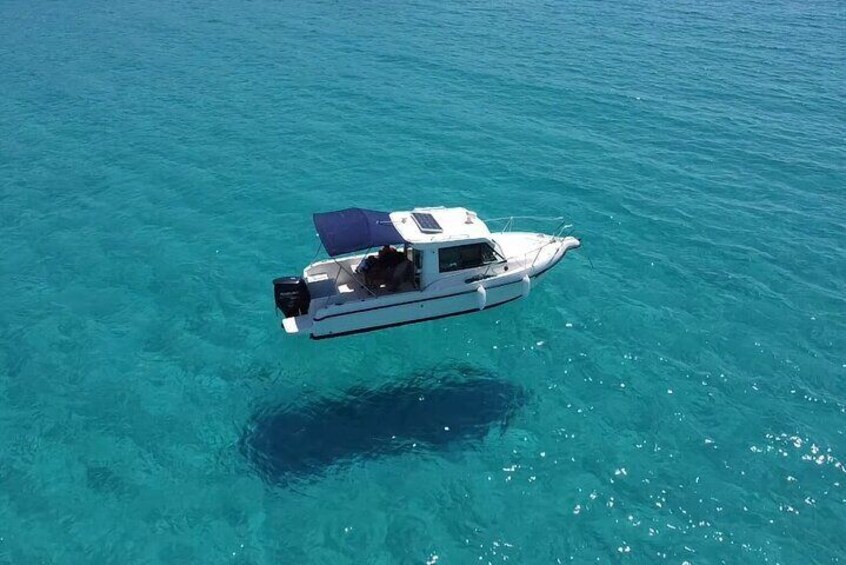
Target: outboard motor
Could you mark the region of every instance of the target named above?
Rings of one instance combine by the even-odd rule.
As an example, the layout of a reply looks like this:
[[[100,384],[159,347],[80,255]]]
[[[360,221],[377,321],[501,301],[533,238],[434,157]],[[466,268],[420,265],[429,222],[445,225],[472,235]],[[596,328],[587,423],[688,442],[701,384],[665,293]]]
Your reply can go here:
[[[285,317],[293,317],[307,313],[310,302],[310,294],[305,280],[299,277],[290,276],[274,279],[274,296],[276,307],[281,310]]]

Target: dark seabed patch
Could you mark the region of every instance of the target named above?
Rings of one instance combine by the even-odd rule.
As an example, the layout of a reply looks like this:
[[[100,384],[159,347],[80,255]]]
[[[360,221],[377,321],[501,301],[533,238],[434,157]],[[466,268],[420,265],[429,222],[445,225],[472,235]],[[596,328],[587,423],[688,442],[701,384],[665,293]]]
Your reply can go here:
[[[328,470],[363,460],[412,451],[435,451],[482,440],[492,428],[505,429],[512,415],[525,403],[526,393],[523,388],[504,380],[489,372],[466,366],[453,366],[424,373],[416,373],[393,385],[376,388],[354,387],[331,397],[322,397],[292,404],[265,407],[253,416],[240,441],[241,451],[268,482],[285,484],[293,480],[321,477]]]

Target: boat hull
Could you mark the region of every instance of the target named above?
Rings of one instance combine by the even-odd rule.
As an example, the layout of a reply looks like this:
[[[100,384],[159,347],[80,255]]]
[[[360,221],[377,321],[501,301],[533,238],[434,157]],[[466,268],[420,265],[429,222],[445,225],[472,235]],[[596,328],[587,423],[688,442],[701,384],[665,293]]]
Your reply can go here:
[[[449,284],[421,291],[411,291],[355,300],[344,300],[333,302],[331,296],[322,303],[312,303],[311,313],[283,319],[283,327],[288,334],[307,335],[316,340],[345,336],[472,313],[497,307],[528,296],[539,278],[560,262],[568,250],[579,246],[579,241],[571,237],[561,239],[550,238],[549,243],[526,255],[523,261],[500,265],[495,271],[482,270],[461,275],[461,284]],[[449,278],[444,283],[453,283]],[[526,235],[515,234],[518,238]]]
[[[414,297],[403,303],[372,307],[350,312],[328,313],[315,317],[311,330],[311,338],[317,340],[345,336],[417,323],[486,310],[508,303],[523,297],[521,278],[498,286],[485,287],[485,300],[480,309],[479,293],[477,287],[440,296],[422,297]],[[407,293],[413,295],[419,293]]]

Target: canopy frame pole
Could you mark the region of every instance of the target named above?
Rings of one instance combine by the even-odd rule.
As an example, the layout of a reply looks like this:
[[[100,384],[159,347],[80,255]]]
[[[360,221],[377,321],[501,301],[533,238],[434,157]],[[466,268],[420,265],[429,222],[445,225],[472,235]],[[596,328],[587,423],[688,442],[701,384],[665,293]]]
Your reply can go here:
[[[320,253],[321,249],[323,249],[323,245],[322,241],[318,238],[319,244],[314,255],[312,261],[308,264],[310,265],[314,263]]]
[[[334,284],[337,289],[337,279],[340,274],[340,271],[343,270],[355,281],[371,295],[375,298],[377,296],[369,287],[357,278],[354,273],[348,270],[342,263],[338,262],[336,258],[332,256],[332,260],[339,266],[339,270],[335,278]],[[364,255],[366,256],[372,248],[368,248],[368,252]]]

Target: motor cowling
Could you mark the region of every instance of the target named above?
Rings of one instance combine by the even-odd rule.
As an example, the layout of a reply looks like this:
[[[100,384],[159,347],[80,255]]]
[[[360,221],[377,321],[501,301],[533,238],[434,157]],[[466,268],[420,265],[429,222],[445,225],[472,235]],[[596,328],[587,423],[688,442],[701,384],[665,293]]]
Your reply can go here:
[[[286,318],[306,314],[308,310],[310,302],[310,294],[305,280],[299,277],[290,276],[277,278],[273,280],[274,290],[274,299],[276,307],[283,313]]]

